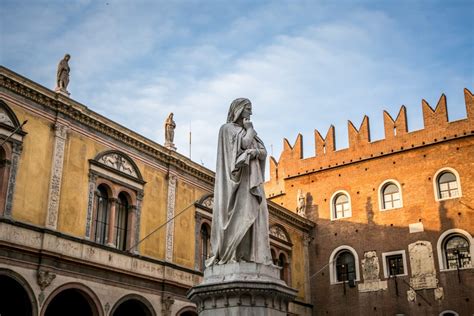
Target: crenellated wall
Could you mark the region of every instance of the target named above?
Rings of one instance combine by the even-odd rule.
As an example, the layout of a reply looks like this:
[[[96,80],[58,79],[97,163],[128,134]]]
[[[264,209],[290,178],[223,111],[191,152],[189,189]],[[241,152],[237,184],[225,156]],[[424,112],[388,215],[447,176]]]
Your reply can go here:
[[[356,163],[374,158],[402,152],[425,146],[429,146],[441,142],[474,135],[474,96],[468,89],[464,89],[465,102],[467,118],[449,122],[447,111],[446,95],[442,94],[434,110],[424,99],[422,105],[424,129],[408,132],[406,107],[402,106],[395,120],[388,112],[384,111],[384,124],[385,138],[371,143],[370,134],[369,119],[366,115],[358,129],[349,119],[348,124],[348,131],[349,147],[344,149],[336,150],[335,145],[335,128],[331,124],[324,138],[318,130],[314,131],[315,143],[315,156],[303,159],[303,137],[300,133],[292,147],[286,138],[283,142],[283,150],[278,161],[274,157],[270,157],[270,178],[265,187],[267,197],[275,197],[285,193],[285,179],[316,173],[323,170]]]

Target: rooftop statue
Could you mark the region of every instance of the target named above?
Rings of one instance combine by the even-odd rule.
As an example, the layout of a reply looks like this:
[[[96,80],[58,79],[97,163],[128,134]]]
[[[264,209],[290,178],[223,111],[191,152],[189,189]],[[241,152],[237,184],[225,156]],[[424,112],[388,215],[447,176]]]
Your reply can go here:
[[[263,187],[264,179],[265,161],[267,153],[264,144],[257,134],[250,119],[252,112],[252,104],[248,99],[240,98],[231,102],[226,124],[222,125],[219,132],[215,182],[213,216],[211,232],[211,244],[212,254],[206,263],[207,266],[238,262],[253,262],[265,264],[272,264],[269,242],[268,210]]]
[[[70,68],[68,64],[68,62],[70,59],[70,55],[66,54],[63,59],[59,62],[57,70],[57,84],[56,91],[65,92],[67,93],[67,87],[69,83],[69,78]]]
[[[165,147],[169,148],[170,149],[176,150],[176,148],[173,142],[174,140],[174,131],[176,127],[176,123],[173,119],[173,113],[170,113],[165,122]]]

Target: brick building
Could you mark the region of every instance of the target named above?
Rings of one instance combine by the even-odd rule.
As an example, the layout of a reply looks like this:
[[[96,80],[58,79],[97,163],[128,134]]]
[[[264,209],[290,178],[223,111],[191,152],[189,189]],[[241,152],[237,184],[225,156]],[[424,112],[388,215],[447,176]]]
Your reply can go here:
[[[285,138],[283,151],[278,161],[270,159],[270,179],[266,184],[266,194],[271,201],[296,212],[305,211],[306,217],[316,223],[312,240],[309,246],[310,280],[314,315],[471,315],[474,311],[474,271],[472,261],[474,256],[474,99],[471,91],[464,89],[467,118],[448,122],[446,99],[443,94],[434,110],[426,101],[422,102],[424,129],[408,132],[406,110],[403,106],[395,119],[384,111],[385,139],[370,142],[369,118],[365,116],[359,129],[348,123],[349,148],[339,150],[335,149],[334,127],[330,127],[325,137],[315,130],[315,156],[303,159],[303,137],[299,134],[293,147]],[[298,202],[298,193],[304,198]]]
[[[64,94],[50,90],[4,67],[0,69],[0,314],[17,316],[92,315],[180,316],[197,315],[195,305],[186,299],[187,290],[202,280],[203,261],[208,257],[214,173],[175,151],[148,139],[98,114]],[[309,280],[308,244],[313,223],[276,204],[269,202],[271,242],[275,263],[282,267],[281,277],[298,290],[297,300],[289,307],[294,314],[310,315],[312,310]]]

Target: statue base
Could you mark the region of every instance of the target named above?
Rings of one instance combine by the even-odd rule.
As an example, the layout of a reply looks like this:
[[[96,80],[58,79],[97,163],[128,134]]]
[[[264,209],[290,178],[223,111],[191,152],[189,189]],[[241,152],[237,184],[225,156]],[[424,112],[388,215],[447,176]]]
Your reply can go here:
[[[176,151],[177,148],[176,147],[174,143],[165,142],[164,146],[168,149],[171,150]]]
[[[70,94],[66,89],[57,87],[55,88],[55,92],[63,95],[67,97],[71,96],[70,95]]]
[[[241,262],[221,265],[214,265],[205,269],[203,284],[192,287],[186,296],[197,305],[199,316],[212,316],[216,315],[243,316],[286,316],[288,313],[288,305],[296,298],[297,290],[288,287],[284,281],[279,278],[280,274],[280,268],[272,265],[265,265],[256,263]]]

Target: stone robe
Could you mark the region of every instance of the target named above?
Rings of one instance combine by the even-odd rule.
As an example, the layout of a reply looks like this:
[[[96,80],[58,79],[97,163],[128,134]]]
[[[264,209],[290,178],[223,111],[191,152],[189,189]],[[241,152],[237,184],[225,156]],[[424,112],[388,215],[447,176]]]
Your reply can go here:
[[[207,262],[207,266],[214,264],[224,264],[230,262],[247,261],[268,264],[272,262],[269,244],[268,211],[263,187],[266,152],[263,142],[256,136],[247,148],[243,148],[243,138],[247,132],[242,126],[231,122],[223,125],[219,130],[217,161],[214,194],[213,219],[211,233],[211,240],[212,256]],[[251,158],[250,149],[260,149],[257,157]]]

